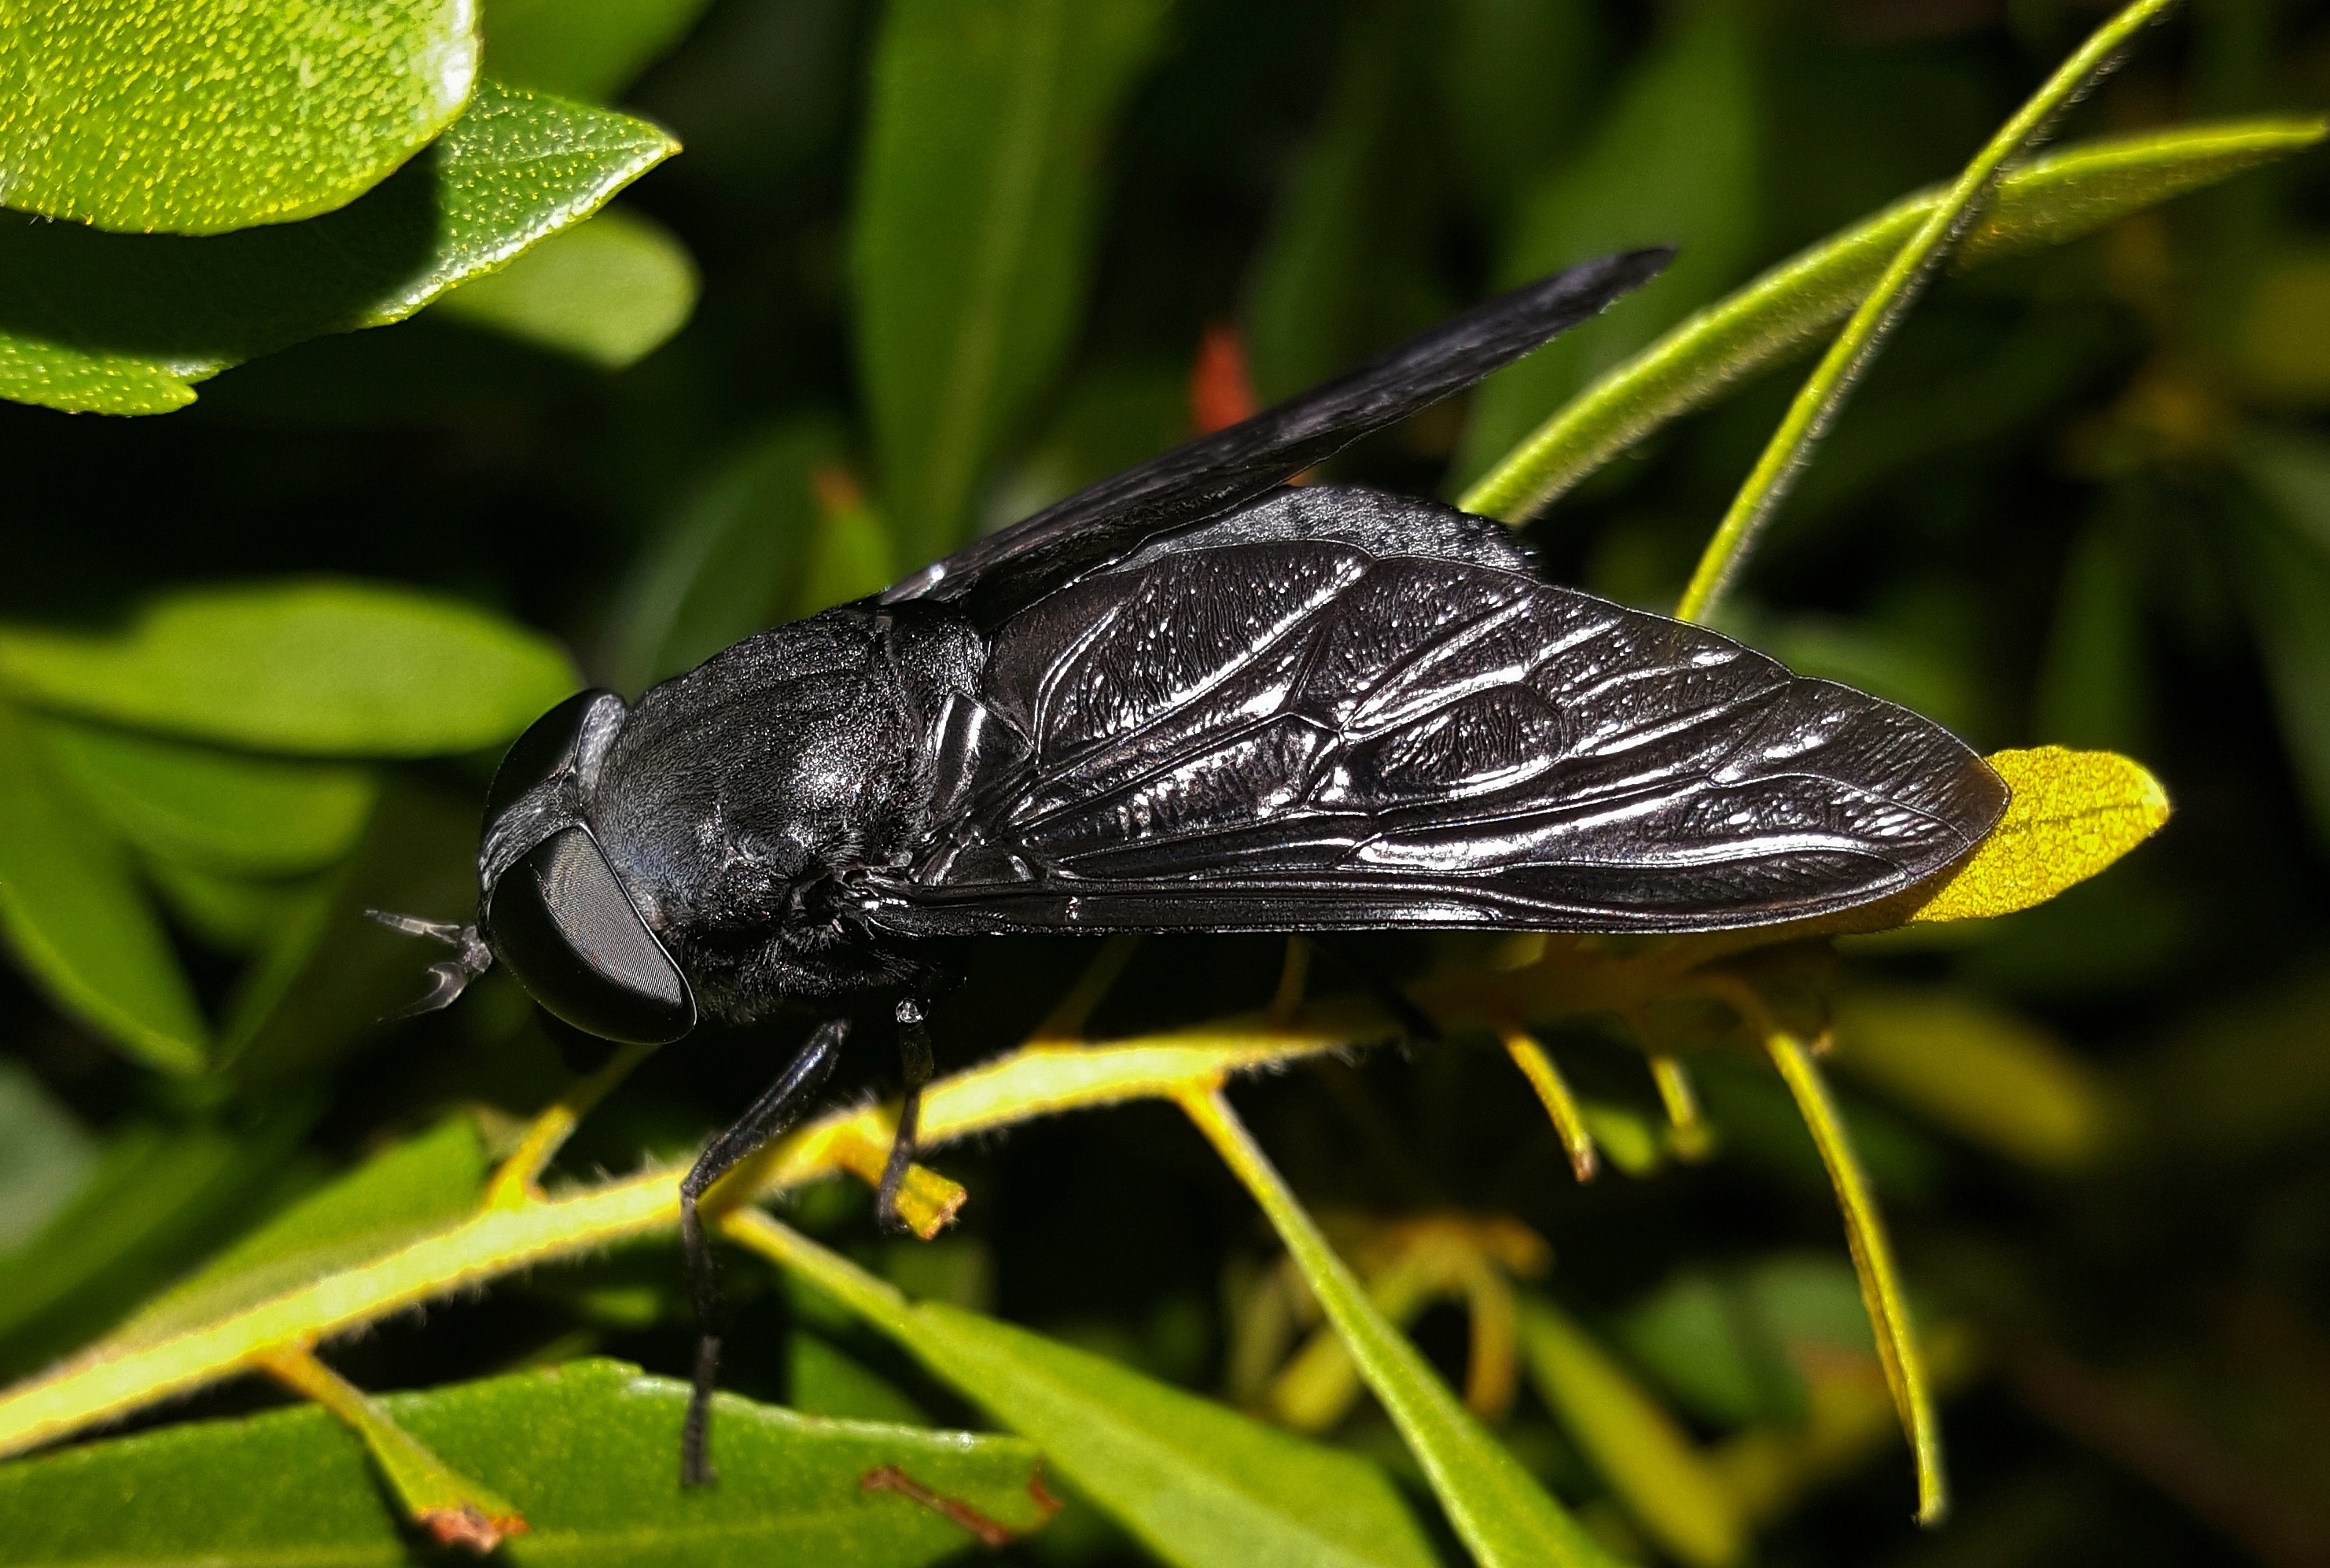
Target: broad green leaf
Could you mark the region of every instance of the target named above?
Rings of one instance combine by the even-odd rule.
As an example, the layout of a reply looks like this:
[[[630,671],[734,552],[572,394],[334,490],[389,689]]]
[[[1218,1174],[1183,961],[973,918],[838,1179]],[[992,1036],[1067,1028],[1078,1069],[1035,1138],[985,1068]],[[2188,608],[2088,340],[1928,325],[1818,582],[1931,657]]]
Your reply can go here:
[[[97,1168],[39,1233],[0,1261],[0,1379],[26,1374],[99,1336],[139,1302],[289,1196],[285,1185],[298,1185],[314,1175],[294,1154],[311,1109],[300,1101],[243,1130],[199,1123],[174,1129],[136,1125],[111,1139]]]
[[[608,370],[622,369],[654,352],[684,326],[696,303],[699,282],[694,261],[677,238],[655,221],[623,208],[610,207],[577,225],[549,237],[502,269],[460,286],[434,306],[435,314],[580,358]]]
[[[1748,1545],[1745,1525],[1720,1480],[1675,1419],[1574,1320],[1547,1301],[1530,1298],[1521,1305],[1520,1340],[1524,1359],[1537,1390],[1643,1529],[1666,1552],[1692,1568],[1722,1568],[1739,1560]]]
[[[321,868],[346,855],[362,833],[378,792],[373,772],[359,766],[233,752],[54,718],[37,723],[37,732],[60,771],[118,836],[145,853],[213,871],[255,876],[284,876]]]
[[[611,102],[646,68],[681,40],[706,8],[709,0],[482,0],[484,72],[497,81],[594,103]]]
[[[1605,315],[1486,381],[1475,393],[1453,472],[1467,482],[1498,460],[1544,416],[1599,373],[1709,299],[1745,267],[1755,238],[1759,157],[1757,43],[1746,9],[1728,0],[1694,0],[1677,11],[1568,165],[1533,191],[1520,206],[1496,268],[1501,284],[1516,285],[1596,255],[1640,244],[1678,243],[1681,252],[1665,273]]]
[[[2284,741],[2319,835],[2330,838],[2330,444],[2309,433],[2278,431],[2252,436],[2241,455],[2247,478],[2265,505],[2262,515],[2236,519],[2232,552],[2255,639],[2271,685]]]
[[[223,1318],[238,1308],[334,1271],[350,1269],[391,1252],[413,1237],[463,1218],[478,1203],[489,1166],[475,1122],[457,1116],[429,1131],[379,1154],[356,1169],[297,1202],[240,1240],[126,1321],[105,1343],[117,1347],[154,1342],[186,1327]]]
[[[724,1395],[715,1426],[721,1475],[717,1487],[685,1493],[677,1486],[675,1448],[687,1388],[617,1362],[593,1360],[478,1383],[384,1397],[378,1402],[397,1423],[465,1475],[474,1476],[518,1507],[531,1528],[500,1548],[507,1561],[608,1568],[848,1563],[853,1568],[907,1568],[949,1557],[979,1542],[972,1525],[1004,1539],[1038,1526],[1047,1515],[1035,1450],[1017,1439],[819,1420]],[[388,1511],[357,1439],[310,1407],[166,1429],[0,1468],[0,1564],[78,1565],[198,1561],[223,1568],[318,1562],[353,1568],[421,1562]]]
[[[1099,197],[1101,153],[1120,103],[1160,41],[1166,0],[900,0],[886,8],[875,52],[869,125],[859,175],[852,250],[860,373],[881,462],[884,504],[912,563],[944,553],[965,535],[972,495],[1001,439],[1057,372],[1082,312]]]
[[[1814,346],[1822,332],[1851,313],[1940,196],[1927,190],[1780,263],[1724,299],[1697,313],[1643,351],[1603,373],[1516,445],[1460,499],[1463,508],[1515,523],[1525,519],[1655,429],[1711,401],[1738,381]],[[2256,119],[2082,143],[2009,171],[1951,259],[1957,269],[2070,241],[2126,215],[2313,146],[2325,134],[2319,119]]]
[[[399,322],[457,285],[496,269],[536,241],[583,221],[617,192],[677,149],[664,131],[634,118],[481,82],[463,116],[403,170],[346,209],[305,222],[213,237],[107,234],[71,225],[0,220],[0,397],[74,411],[135,414],[165,412],[194,401],[194,385],[232,365],[313,336]]]
[[[99,1156],[97,1142],[68,1107],[58,1100],[30,1069],[11,1058],[0,1058],[0,1261],[40,1229],[72,1197],[90,1175]]]
[[[2096,1074],[2040,1026],[1972,996],[1857,988],[1837,1000],[1834,1059],[1841,1069],[1995,1152],[2044,1170],[2073,1170],[2093,1163],[2107,1140],[2114,1109]]]
[[[341,207],[381,181],[444,129],[469,99],[478,65],[473,0],[312,0],[300,5],[254,5],[240,0],[39,0],[0,16],[0,203],[118,231],[201,235],[299,219]]]
[[[731,1232],[840,1300],[1002,1424],[1033,1440],[1066,1478],[1166,1562],[1198,1568],[1251,1563],[1301,1568],[1358,1568],[1363,1564],[1426,1565],[1436,1560],[1384,1474],[1365,1460],[1260,1424],[1228,1409],[1157,1382],[1112,1361],[959,1308],[913,1302],[848,1263],[756,1213],[731,1221]]]
[[[819,518],[815,488],[819,473],[839,468],[843,441],[833,422],[811,417],[774,426],[731,460],[670,518],[634,565],[617,621],[613,663],[615,682],[630,692],[687,669],[742,638],[791,617],[797,608],[800,575]]]
[[[127,853],[90,821],[86,811],[50,775],[27,718],[0,699],[0,926],[17,961],[59,1006],[152,1066],[184,1074],[202,1068],[208,1054],[210,1032],[160,925],[135,880]]]
[[[458,601],[375,583],[313,580],[233,587],[183,589],[147,602],[118,628],[100,631],[0,624],[0,681],[30,704],[71,714],[232,745],[314,756],[421,756],[472,751],[507,741],[579,684],[564,654],[541,635]]]
[[[2164,825],[2172,809],[2160,783],[2143,766],[2115,753],[2046,747],[1993,753],[1987,760],[2013,791],[2003,817],[1966,860],[1909,918],[1913,923],[2003,915],[2031,907],[2101,872]]]

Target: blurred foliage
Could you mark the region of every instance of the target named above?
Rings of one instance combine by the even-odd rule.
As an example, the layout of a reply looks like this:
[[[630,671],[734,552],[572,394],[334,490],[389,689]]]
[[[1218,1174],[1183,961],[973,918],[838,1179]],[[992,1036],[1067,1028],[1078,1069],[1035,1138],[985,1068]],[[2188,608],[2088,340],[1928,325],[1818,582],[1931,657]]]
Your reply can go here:
[[[1265,938],[997,941],[933,1019],[942,1066],[911,1194],[933,1242],[882,1238],[870,1219],[894,1069],[875,1051],[844,1067],[838,1112],[761,1163],[785,1223],[739,1208],[718,1489],[679,1497],[671,1456],[692,1333],[670,1233],[669,1167],[762,1087],[791,1038],[708,1030],[618,1076],[577,1080],[506,976],[428,1020],[383,1026],[432,957],[362,919],[368,905],[462,915],[484,779],[511,734],[582,679],[636,691],[768,623],[845,600],[1188,434],[1200,344],[1235,329],[1264,398],[1293,392],[1495,288],[1620,243],[1682,241],[1671,273],[1582,332],[1331,464],[1334,477],[1454,496],[1483,478],[1558,579],[1665,609],[1794,389],[1769,371],[1819,346],[1942,185],[2104,14],[2091,5],[1837,0],[583,0],[301,6],[70,3],[0,15],[0,434],[20,517],[0,600],[0,1446],[71,1440],[0,1470],[0,1562],[419,1560],[424,1538],[524,1519],[500,1553],[576,1562],[932,1561],[985,1539],[1024,1563],[1644,1562],[1977,1565],[2330,1561],[2330,161],[2304,149],[2330,96],[2330,17],[2281,0],[2205,0],[2159,28],[2019,172],[1856,391],[1748,566],[1720,623],[1797,666],[1912,704],[2002,757],[2019,815],[1922,921],[1696,959],[1542,939],[1377,939],[1316,954]],[[1956,1517],[1921,1535],[1887,1367],[1914,1317],[1951,1444]],[[1890,1221],[1905,1289],[1873,1336],[1822,1151],[1847,1135]],[[1447,1037],[1371,1051],[1359,973],[1408,979]],[[1772,1067],[1825,1042],[1834,1078],[1817,1145]]]

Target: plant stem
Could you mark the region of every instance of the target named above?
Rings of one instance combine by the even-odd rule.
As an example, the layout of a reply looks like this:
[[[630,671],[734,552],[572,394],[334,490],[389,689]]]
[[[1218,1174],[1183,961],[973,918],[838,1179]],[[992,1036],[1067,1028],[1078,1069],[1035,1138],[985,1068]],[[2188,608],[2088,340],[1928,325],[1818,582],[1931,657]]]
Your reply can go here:
[[[1679,619],[1704,620],[1736,575],[1747,554],[1852,388],[1940,261],[1979,212],[2007,162],[2042,134],[2056,116],[2116,64],[2137,31],[2155,19],[2174,0],[2136,0],[2089,38],[1982,148],[1930,212],[1868,293],[1804,384],[1710,540],[1676,609]]]
[[[1598,1151],[1582,1110],[1570,1088],[1541,1043],[1520,1028],[1506,1028],[1500,1033],[1510,1056],[1530,1083],[1547,1110],[1569,1158],[1576,1178],[1582,1183],[1593,1180],[1598,1171]]]
[[[573,1082],[555,1102],[535,1118],[519,1144],[494,1172],[483,1196],[485,1208],[515,1208],[542,1199],[539,1177],[586,1114],[657,1047],[633,1044],[622,1046],[604,1066]]]

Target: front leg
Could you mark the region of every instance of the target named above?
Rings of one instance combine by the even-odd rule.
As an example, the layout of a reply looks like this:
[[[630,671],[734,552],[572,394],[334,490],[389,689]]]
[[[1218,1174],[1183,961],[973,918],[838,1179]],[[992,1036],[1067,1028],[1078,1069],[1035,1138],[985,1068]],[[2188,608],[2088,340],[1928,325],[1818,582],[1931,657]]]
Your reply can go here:
[[[895,1233],[911,1233],[912,1229],[897,1210],[900,1189],[916,1152],[922,1092],[933,1072],[933,1049],[922,1003],[907,997],[897,1002],[895,1013],[904,1084],[904,1093],[893,1143],[886,1162],[877,1194],[876,1220],[882,1229]]]
[[[704,1235],[698,1210],[699,1199],[727,1171],[792,1125],[831,1072],[849,1031],[847,1018],[820,1024],[781,1076],[737,1122],[715,1137],[679,1184],[681,1232],[698,1333],[697,1353],[682,1437],[681,1479],[684,1487],[698,1487],[715,1478],[706,1457],[709,1405],[720,1359],[721,1338],[717,1332],[721,1305],[715,1261]]]

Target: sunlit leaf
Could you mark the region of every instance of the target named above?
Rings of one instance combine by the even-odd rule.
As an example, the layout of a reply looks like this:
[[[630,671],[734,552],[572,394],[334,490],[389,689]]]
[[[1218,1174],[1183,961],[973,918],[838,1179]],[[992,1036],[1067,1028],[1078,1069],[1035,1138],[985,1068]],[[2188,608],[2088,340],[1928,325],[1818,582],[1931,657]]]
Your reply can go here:
[[[10,10],[0,29],[0,203],[119,231],[206,234],[307,217],[339,207],[367,190],[438,135],[459,113],[476,78],[478,53],[472,0],[335,0],[301,5],[254,5],[233,0],[48,0]]]
[[[1693,1568],[1719,1568],[1739,1560],[1748,1544],[1742,1520],[1721,1482],[1676,1420],[1577,1324],[1549,1302],[1532,1298],[1523,1301],[1520,1331],[1524,1360],[1539,1392],[1643,1528],[1668,1553]]]
[[[699,282],[694,261],[677,238],[654,221],[623,207],[609,207],[573,228],[550,236],[504,268],[462,285],[437,302],[435,314],[580,358],[611,371],[628,366],[660,347],[685,325],[695,306]]]
[[[17,961],[62,1008],[150,1064],[176,1073],[195,1071],[206,1061],[211,1033],[160,925],[133,876],[128,855],[50,775],[27,717],[0,700],[0,926]]]
[[[41,741],[84,799],[121,838],[147,853],[215,871],[255,876],[283,876],[325,867],[349,852],[363,831],[378,792],[374,775],[363,767],[230,751],[73,722],[50,719],[36,726]]]
[[[1596,254],[1644,244],[1679,243],[1681,252],[1666,272],[1612,310],[1486,381],[1475,393],[1452,476],[1466,483],[1498,461],[1538,420],[1602,371],[1710,298],[1743,269],[1755,238],[1760,137],[1757,41],[1748,11],[1721,0],[1697,0],[1672,14],[1667,31],[1626,79],[1568,166],[1536,188],[1521,205],[1498,261],[1498,281],[1514,286]]]
[[[2172,809],[2163,787],[2140,764],[2115,753],[2049,747],[1996,752],[1987,760],[2013,791],[2005,815],[1969,858],[1909,918],[1913,921],[1947,921],[2003,914],[2032,907],[2105,869],[2165,824]]]
[[[70,1109],[57,1100],[29,1068],[12,1059],[0,1058],[0,1260],[43,1226],[90,1177],[99,1157],[98,1143]]]
[[[1814,346],[1823,330],[1848,316],[1939,196],[1925,191],[1782,262],[1724,299],[1699,312],[1634,356],[1611,368],[1513,447],[1461,499],[1464,508],[1515,522],[1531,515],[1582,478],[1662,425],[1714,398],[1738,381]],[[2325,135],[2317,118],[2231,121],[2077,145],[2007,172],[1985,213],[1955,251],[1952,264],[1961,269],[2076,239],[2117,219],[2313,146]]]
[[[2069,1171],[2093,1162],[2109,1132],[2114,1110],[2098,1076],[2039,1025],[1972,996],[1864,988],[1850,991],[1836,1003],[1834,1058],[1839,1067],[1967,1138],[2011,1158],[2044,1169]]]
[[[118,629],[87,630],[0,625],[0,678],[31,705],[165,732],[277,751],[327,756],[416,756],[469,751],[506,741],[579,684],[566,656],[545,637],[457,601],[373,583],[321,580],[236,587],[184,589],[148,601]]]
[[[1097,201],[1099,153],[1121,101],[1160,42],[1165,0],[903,0],[886,8],[878,43],[852,239],[859,366],[881,462],[885,505],[913,562],[940,554],[961,541],[972,494],[1000,438],[1056,373],[1082,310]]]
[[[641,120],[481,82],[463,116],[403,170],[359,201],[324,217],[213,237],[107,234],[69,224],[0,222],[0,397],[74,411],[135,414],[165,412],[194,401],[193,385],[240,363],[310,337],[401,321],[459,283],[494,270],[535,242],[582,221],[624,186],[677,149],[668,135]]]
[[[797,1562],[896,1568],[937,1562],[977,1543],[976,1524],[1006,1539],[1043,1523],[1036,1452],[1019,1440],[821,1420],[724,1396],[719,1404],[720,1484],[691,1494],[677,1487],[674,1450],[687,1389],[618,1362],[592,1362],[379,1400],[393,1419],[463,1474],[474,1476],[515,1504],[531,1528],[501,1547],[508,1561],[642,1567],[684,1562],[705,1568]],[[299,1408],[235,1421],[188,1424],[0,1468],[0,1564],[68,1565],[198,1560],[229,1568],[291,1562],[403,1565],[412,1560],[399,1523],[385,1507],[359,1442],[318,1410]]]
[[[709,0],[482,0],[483,71],[493,79],[513,86],[596,103],[611,102],[642,71],[685,36]]]
[[[955,1389],[1043,1450],[1049,1463],[1168,1563],[1197,1568],[1239,1563],[1299,1563],[1321,1568],[1430,1564],[1435,1557],[1389,1481],[1368,1461],[1270,1428],[1103,1358],[961,1308],[930,1303],[914,1304],[837,1257],[756,1214],[732,1220],[732,1232],[838,1298]]]

